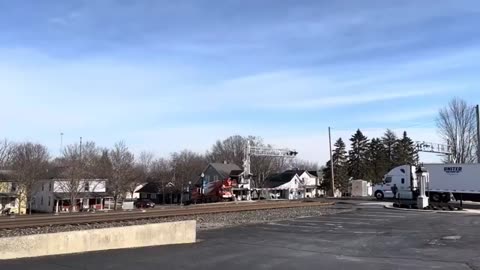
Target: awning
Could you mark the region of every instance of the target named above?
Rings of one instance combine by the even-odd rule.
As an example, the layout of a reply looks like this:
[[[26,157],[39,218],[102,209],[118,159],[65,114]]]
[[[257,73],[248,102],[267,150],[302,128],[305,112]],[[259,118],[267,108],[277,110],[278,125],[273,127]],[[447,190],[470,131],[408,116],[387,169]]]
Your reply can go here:
[[[105,192],[99,192],[97,193],[78,193],[76,196],[77,199],[83,199],[102,198],[114,198],[109,193]],[[71,196],[71,193],[65,192],[61,193],[55,193],[54,195],[57,200],[69,200]]]
[[[0,197],[5,198],[18,198],[18,194],[14,193],[0,193]]]

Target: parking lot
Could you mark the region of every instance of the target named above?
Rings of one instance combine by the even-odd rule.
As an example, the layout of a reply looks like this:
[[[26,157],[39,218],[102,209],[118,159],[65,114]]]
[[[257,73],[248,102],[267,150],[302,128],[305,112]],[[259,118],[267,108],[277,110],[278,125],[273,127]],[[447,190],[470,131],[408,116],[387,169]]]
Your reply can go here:
[[[139,269],[143,268],[182,269],[212,269],[219,268],[232,270],[241,269],[428,269],[480,269],[479,249],[480,245],[480,215],[448,212],[441,213],[409,211],[386,209],[379,205],[368,204],[342,205],[341,207],[353,207],[353,211],[332,215],[300,218],[299,219],[208,231],[199,233],[197,244],[112,251],[34,259],[0,262],[0,269],[18,270],[33,269],[39,270],[64,269]]]

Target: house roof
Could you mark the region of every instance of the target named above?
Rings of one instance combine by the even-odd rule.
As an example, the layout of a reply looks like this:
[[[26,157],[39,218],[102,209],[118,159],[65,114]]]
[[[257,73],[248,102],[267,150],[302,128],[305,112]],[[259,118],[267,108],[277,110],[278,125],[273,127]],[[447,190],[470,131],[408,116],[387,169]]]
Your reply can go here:
[[[0,193],[0,198],[17,198],[18,196],[18,194],[14,193]]]
[[[84,198],[99,198],[112,197],[109,193],[105,192],[81,192],[76,195],[77,199]],[[71,193],[65,192],[56,192],[58,193],[54,193],[55,198],[61,200],[71,199],[70,198]]]
[[[313,176],[318,177],[318,172],[314,170],[310,170],[298,169],[294,169],[292,170],[288,170],[285,172],[295,172],[300,176],[305,172],[306,172]]]
[[[271,175],[266,179],[266,188],[274,188],[289,182],[297,175],[297,172],[293,171],[287,171],[282,173]]]
[[[157,182],[150,182],[134,193],[143,193],[158,194],[162,193],[162,184]],[[168,192],[179,189],[177,188],[170,182],[166,184],[165,185],[165,189],[170,191]]]
[[[12,180],[14,172],[13,170],[0,170],[0,181],[3,180]]]
[[[228,178],[231,174],[232,171],[240,171],[241,169],[238,165],[229,163],[225,164],[226,163],[210,163],[209,166],[212,166],[221,176],[224,179]]]
[[[229,176],[232,177],[238,177],[244,173],[244,171],[242,170],[233,170],[231,171]]]
[[[288,170],[284,172],[290,172],[297,173],[299,176],[305,172],[307,170],[297,169],[290,169],[292,170]]]

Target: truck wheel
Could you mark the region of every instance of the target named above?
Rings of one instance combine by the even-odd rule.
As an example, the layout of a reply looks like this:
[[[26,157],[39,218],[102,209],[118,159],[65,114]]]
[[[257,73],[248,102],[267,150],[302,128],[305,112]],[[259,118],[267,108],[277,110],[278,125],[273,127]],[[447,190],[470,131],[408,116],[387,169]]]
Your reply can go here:
[[[384,193],[381,191],[376,191],[375,194],[375,198],[376,196],[377,200],[383,200],[384,198]]]
[[[442,193],[441,198],[442,202],[446,203],[450,202],[450,193]]]
[[[429,195],[432,197],[430,197],[433,202],[440,202],[441,200],[441,195],[438,193],[433,193]]]

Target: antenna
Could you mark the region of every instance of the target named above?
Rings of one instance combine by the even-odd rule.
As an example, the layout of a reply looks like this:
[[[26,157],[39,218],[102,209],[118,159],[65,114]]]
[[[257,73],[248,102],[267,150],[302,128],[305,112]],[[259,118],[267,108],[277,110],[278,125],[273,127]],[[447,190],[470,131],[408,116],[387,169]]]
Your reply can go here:
[[[63,148],[63,137],[64,133],[62,131],[60,134],[60,154],[62,154]]]
[[[79,151],[80,149],[80,160],[82,157],[82,137],[80,137],[80,146],[79,144],[80,148]]]

